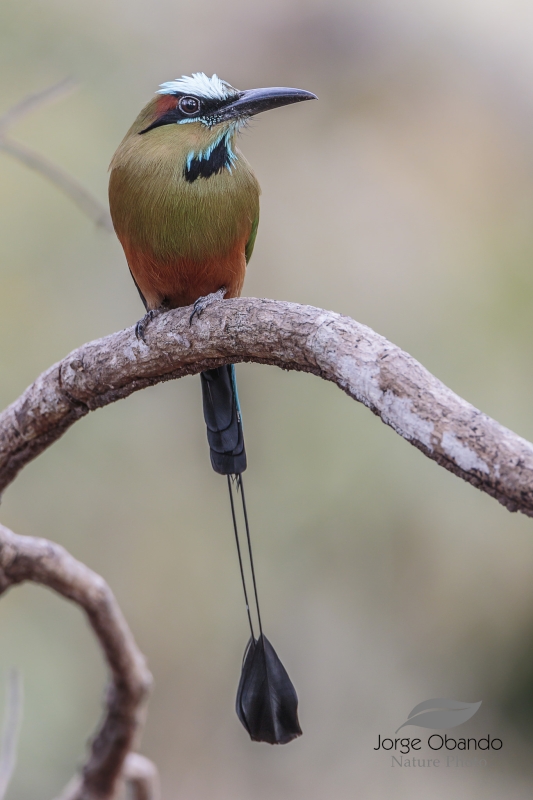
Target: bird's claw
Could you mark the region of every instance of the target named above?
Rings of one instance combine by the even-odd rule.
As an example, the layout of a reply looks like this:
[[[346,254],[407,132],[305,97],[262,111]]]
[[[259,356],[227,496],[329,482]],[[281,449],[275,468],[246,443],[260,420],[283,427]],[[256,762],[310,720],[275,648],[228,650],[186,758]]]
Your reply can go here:
[[[142,319],[137,322],[135,326],[135,332],[136,338],[142,340],[145,345],[146,343],[145,332],[148,325],[160,312],[157,309],[155,310],[152,309],[147,312]]]
[[[195,316],[199,317],[207,307],[215,303],[223,300],[227,291],[226,287],[222,287],[217,291],[209,294],[196,300],[193,305],[193,310],[189,319],[189,323],[191,326]]]

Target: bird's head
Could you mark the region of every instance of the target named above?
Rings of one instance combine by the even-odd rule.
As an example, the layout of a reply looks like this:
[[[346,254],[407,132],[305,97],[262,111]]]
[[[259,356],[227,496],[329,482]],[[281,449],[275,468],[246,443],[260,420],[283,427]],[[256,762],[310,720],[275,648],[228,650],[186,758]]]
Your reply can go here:
[[[316,99],[316,95],[300,89],[281,87],[264,88],[240,91],[215,75],[209,77],[203,73],[196,73],[189,77],[185,76],[162,84],[153,100],[145,107],[130,130],[129,135],[148,137],[156,136],[159,144],[181,143],[186,150],[186,176],[189,180],[204,176],[204,172],[220,163],[220,168],[226,167],[230,170],[236,158],[232,146],[234,136],[251,117],[261,112],[310,99]]]
[[[316,95],[303,90],[283,87],[273,87],[240,91],[221,79],[215,74],[210,78],[203,73],[196,73],[189,77],[185,76],[174,81],[163,83],[157,93],[160,97],[157,107],[158,117],[140,133],[146,133],[154,128],[170,124],[181,124],[200,123],[209,129],[221,126],[242,126],[251,117],[261,112],[286,105],[311,99],[316,99]]]

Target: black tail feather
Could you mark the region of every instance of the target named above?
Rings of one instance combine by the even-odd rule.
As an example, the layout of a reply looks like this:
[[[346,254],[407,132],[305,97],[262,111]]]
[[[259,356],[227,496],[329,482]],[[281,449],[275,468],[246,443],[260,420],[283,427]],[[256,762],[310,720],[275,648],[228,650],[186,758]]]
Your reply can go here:
[[[272,744],[286,744],[302,734],[297,713],[298,698],[293,685],[279,658],[267,638],[261,633],[258,640],[250,639],[246,649],[236,702],[237,715],[253,741],[264,742]]]
[[[212,467],[217,473],[225,475],[238,474],[244,472],[247,466],[242,424],[236,387],[233,365],[227,365],[218,368],[201,372],[201,378],[204,416],[207,428],[207,435],[210,451]]]

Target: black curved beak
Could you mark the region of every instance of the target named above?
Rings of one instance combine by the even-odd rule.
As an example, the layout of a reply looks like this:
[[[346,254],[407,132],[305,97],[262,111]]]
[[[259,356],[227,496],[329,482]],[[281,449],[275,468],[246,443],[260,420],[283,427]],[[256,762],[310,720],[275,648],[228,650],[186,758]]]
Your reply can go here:
[[[252,116],[265,111],[295,103],[318,98],[315,94],[301,89],[281,87],[271,87],[248,90],[241,92],[238,98],[223,108],[220,113],[223,119],[243,118]]]

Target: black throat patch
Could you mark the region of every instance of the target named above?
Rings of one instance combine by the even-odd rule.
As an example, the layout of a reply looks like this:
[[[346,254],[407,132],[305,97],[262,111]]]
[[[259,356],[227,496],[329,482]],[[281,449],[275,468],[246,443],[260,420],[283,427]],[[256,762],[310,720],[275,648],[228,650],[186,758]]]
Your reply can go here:
[[[193,158],[189,163],[185,165],[184,174],[185,179],[190,183],[194,182],[197,178],[208,178],[231,166],[231,158],[227,146],[226,136],[223,136],[221,140],[211,152],[208,158]]]

